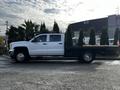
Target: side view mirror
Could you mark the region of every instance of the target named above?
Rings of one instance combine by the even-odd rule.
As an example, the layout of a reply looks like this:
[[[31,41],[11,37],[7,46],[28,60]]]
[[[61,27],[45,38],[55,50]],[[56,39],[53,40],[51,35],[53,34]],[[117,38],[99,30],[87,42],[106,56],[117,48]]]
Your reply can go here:
[[[37,42],[37,39],[34,39],[30,42]]]

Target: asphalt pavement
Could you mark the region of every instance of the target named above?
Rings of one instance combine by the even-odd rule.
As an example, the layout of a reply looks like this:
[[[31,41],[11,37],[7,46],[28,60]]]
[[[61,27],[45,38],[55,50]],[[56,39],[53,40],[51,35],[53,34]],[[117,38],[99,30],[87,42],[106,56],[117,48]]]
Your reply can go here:
[[[86,64],[78,63],[77,60],[33,60],[31,62],[27,63],[15,63],[11,61],[12,60],[8,58],[3,56],[0,56],[0,90],[120,90],[120,60],[96,60],[92,63],[90,64]]]

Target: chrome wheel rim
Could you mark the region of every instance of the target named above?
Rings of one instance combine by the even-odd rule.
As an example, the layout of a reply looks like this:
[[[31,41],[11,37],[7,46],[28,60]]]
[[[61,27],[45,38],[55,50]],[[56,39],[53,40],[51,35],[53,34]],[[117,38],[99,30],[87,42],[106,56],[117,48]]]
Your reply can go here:
[[[18,53],[16,58],[17,58],[18,61],[23,61],[25,57],[23,53]]]
[[[88,62],[92,60],[92,54],[88,53],[85,53],[83,59],[84,57],[84,60]]]

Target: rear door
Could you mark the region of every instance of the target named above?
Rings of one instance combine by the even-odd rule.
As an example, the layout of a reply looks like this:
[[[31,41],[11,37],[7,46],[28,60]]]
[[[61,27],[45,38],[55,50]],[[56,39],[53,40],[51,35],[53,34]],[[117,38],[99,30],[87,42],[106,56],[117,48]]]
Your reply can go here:
[[[49,47],[48,51],[49,55],[64,55],[64,39],[63,35],[59,34],[60,35],[55,34],[57,35],[53,34],[54,35],[50,34],[49,37],[48,42],[49,40],[48,47]]]

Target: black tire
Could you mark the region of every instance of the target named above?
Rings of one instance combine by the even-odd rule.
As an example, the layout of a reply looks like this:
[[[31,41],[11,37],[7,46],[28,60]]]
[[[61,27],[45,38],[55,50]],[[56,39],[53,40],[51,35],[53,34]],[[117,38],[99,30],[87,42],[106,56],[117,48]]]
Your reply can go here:
[[[83,55],[81,53],[79,57],[78,56],[78,61],[79,63],[83,63],[84,62],[83,59]]]
[[[28,62],[29,60],[29,56],[27,52],[25,51],[15,50],[15,61],[18,62]]]
[[[90,63],[95,59],[95,55],[93,53],[89,52],[85,52],[82,57],[82,62],[86,63]]]

